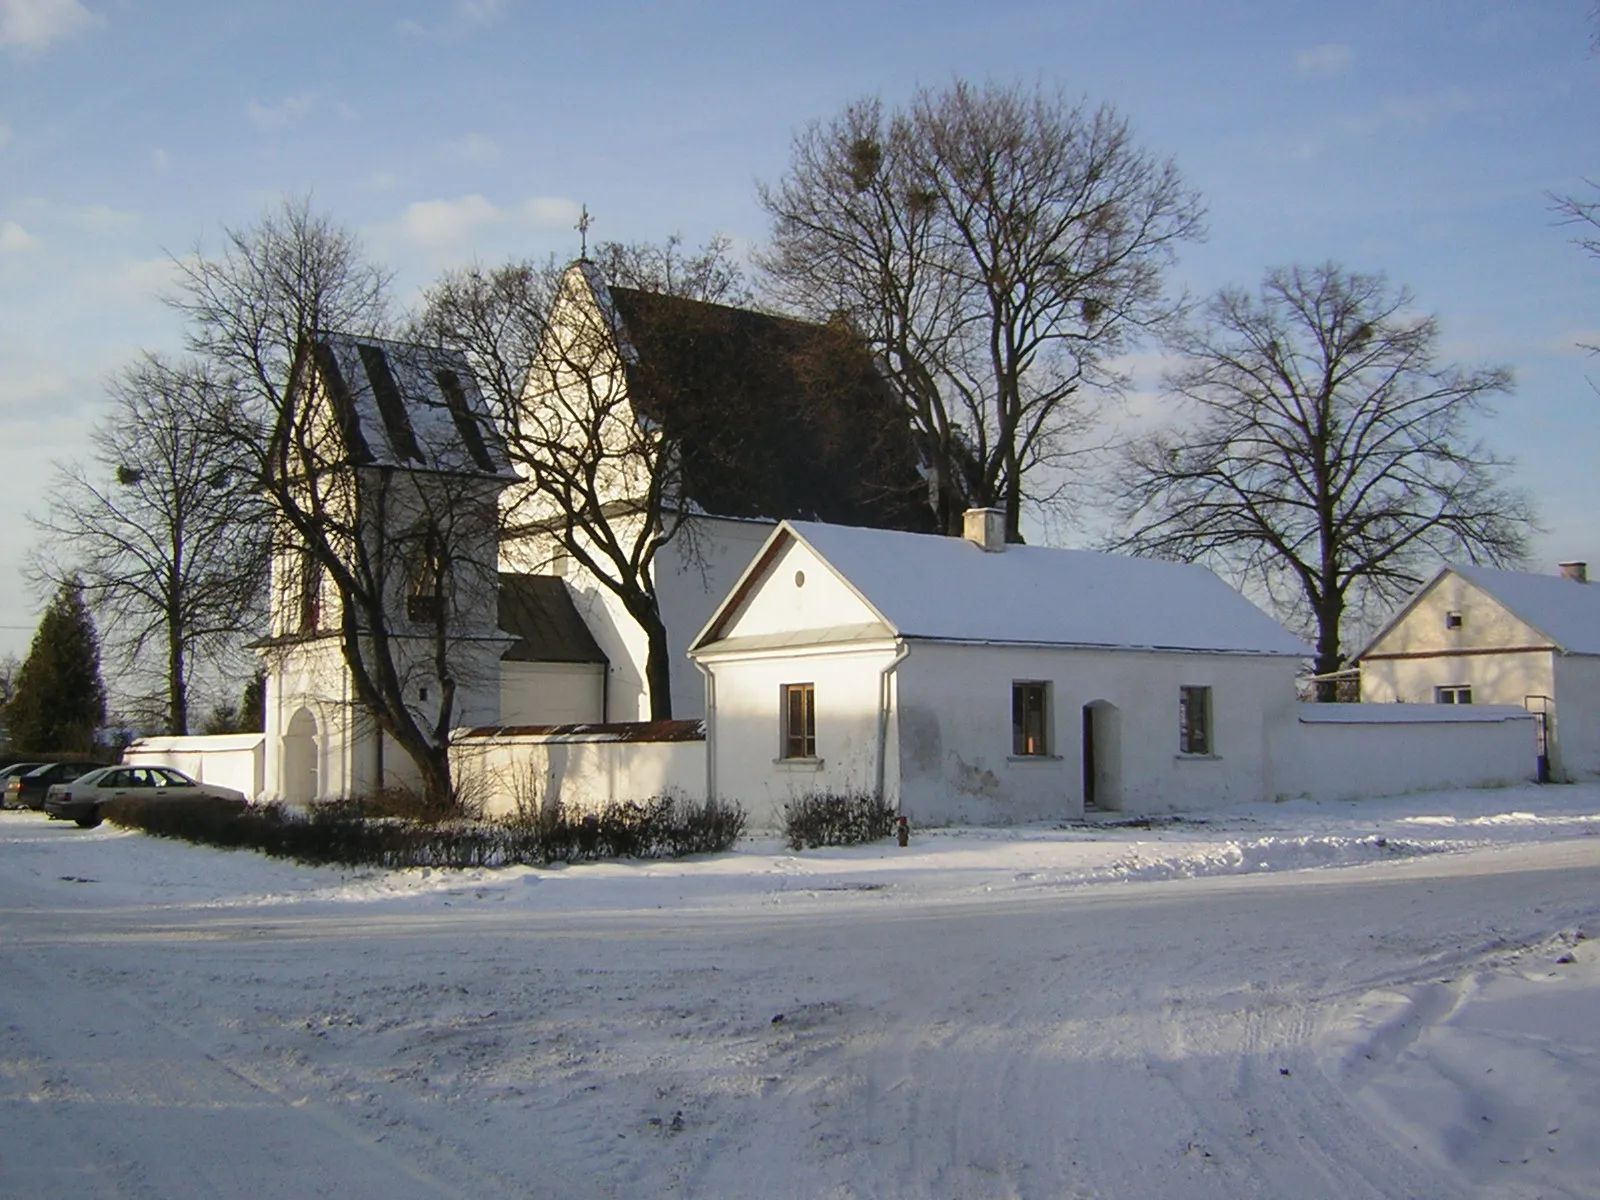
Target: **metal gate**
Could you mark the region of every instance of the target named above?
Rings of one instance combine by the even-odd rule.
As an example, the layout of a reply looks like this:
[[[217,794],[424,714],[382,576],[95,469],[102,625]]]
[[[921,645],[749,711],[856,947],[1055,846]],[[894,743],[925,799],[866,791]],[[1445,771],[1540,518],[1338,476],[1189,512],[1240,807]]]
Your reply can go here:
[[[1547,783],[1551,781],[1548,725],[1552,701],[1551,697],[1542,695],[1527,695],[1524,700],[1524,707],[1535,717],[1537,778],[1540,783]]]

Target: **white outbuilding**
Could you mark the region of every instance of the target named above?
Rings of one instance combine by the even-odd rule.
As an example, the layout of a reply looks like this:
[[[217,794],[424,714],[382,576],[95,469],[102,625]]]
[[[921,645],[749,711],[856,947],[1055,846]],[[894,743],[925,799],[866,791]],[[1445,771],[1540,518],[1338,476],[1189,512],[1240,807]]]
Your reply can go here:
[[[1373,703],[1516,706],[1528,710],[1539,724],[1541,772],[1559,781],[1600,777],[1600,586],[1588,582],[1587,563],[1568,562],[1554,575],[1462,565],[1444,566],[1412,596],[1355,657],[1360,671],[1362,701]]]
[[[1004,543],[999,512],[975,509],[964,539],[793,521],[782,522],[690,648],[707,688],[708,792],[745,803],[756,824],[773,824],[787,799],[804,794],[879,793],[917,822],[1004,822],[1080,815],[1086,807],[1140,811],[1183,809],[1274,797],[1272,741],[1296,720],[1294,677],[1308,648],[1210,571],[1194,565]]]

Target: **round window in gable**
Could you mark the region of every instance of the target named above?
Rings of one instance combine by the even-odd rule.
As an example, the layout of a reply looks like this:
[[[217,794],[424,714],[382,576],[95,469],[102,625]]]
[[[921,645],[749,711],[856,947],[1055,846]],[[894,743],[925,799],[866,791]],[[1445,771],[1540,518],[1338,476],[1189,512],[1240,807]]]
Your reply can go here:
[[[794,577],[794,583],[797,588],[803,587],[805,583],[805,575],[803,570],[796,570]]]

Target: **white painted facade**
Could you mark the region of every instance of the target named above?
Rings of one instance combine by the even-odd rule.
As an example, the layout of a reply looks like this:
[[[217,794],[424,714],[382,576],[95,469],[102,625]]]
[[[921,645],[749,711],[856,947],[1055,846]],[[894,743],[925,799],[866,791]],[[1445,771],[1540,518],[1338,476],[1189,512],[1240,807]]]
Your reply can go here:
[[[785,523],[691,651],[708,678],[709,784],[715,795],[746,803],[756,824],[775,824],[787,800],[806,793],[878,792],[919,823],[1006,822],[1080,816],[1088,793],[1097,807],[1141,811],[1200,808],[1276,795],[1272,741],[1293,722],[1298,644],[1231,591],[1189,598],[1200,605],[1242,605],[1249,609],[1234,651],[1052,643],[1038,636],[1014,644],[985,634],[986,618],[974,617],[972,637],[918,636],[915,618],[889,614],[813,544],[826,527]],[[782,700],[784,686],[812,685],[815,708],[815,756],[785,757]],[[1015,754],[1012,691],[1018,683],[1042,684],[1046,702],[1044,753]],[[1183,688],[1209,688],[1209,747],[1205,753],[1185,753],[1180,744],[1180,695]],[[955,569],[981,573],[999,560],[954,539],[931,539]],[[924,538],[848,530],[849,541],[876,543],[890,560]],[[1195,578],[1170,564],[1140,564],[1137,570],[1185,589]],[[948,591],[953,580],[920,577],[900,594]],[[1094,571],[1104,556],[1087,555],[1073,563]]]
[[[453,742],[451,756],[454,775],[464,796],[482,803],[487,816],[546,810],[558,806],[577,812],[594,812],[615,801],[640,801],[670,794],[698,800],[704,796],[706,752],[703,734],[671,736],[665,740],[620,735],[615,728],[561,733],[541,733],[511,730],[466,734]]]
[[[266,740],[264,734],[230,734],[224,735],[173,736],[141,738],[123,751],[122,762],[132,765],[158,765],[172,767],[201,782],[233,788],[252,801],[264,792],[265,748]]]
[[[1506,786],[1535,778],[1536,733],[1534,716],[1521,707],[1490,705],[1406,705],[1402,704],[1300,704],[1294,721],[1274,742],[1275,781],[1280,797],[1340,801],[1429,790]]]
[[[319,432],[296,469],[314,466],[304,511],[326,512],[326,542],[357,578],[384,598],[392,664],[407,706],[425,727],[438,722],[445,672],[455,683],[451,725],[496,724],[500,715],[500,654],[514,641],[498,629],[498,501],[511,478],[474,386],[451,407],[432,371],[452,373],[458,394],[471,382],[465,364],[418,347],[331,336],[306,353],[294,385],[307,424]],[[416,768],[359,705],[340,639],[345,614],[329,568],[304,553],[281,516],[271,566],[269,636],[258,648],[266,678],[264,798],[298,804],[417,784]],[[437,562],[449,562],[441,622],[410,604],[422,579],[437,577]],[[382,362],[395,403],[384,406],[367,360]],[[484,423],[470,445],[460,430],[474,419]]]
[[[694,515],[685,519],[675,536],[658,551],[653,565],[654,584],[671,651],[672,714],[675,719],[699,719],[705,715],[702,679],[687,657],[689,643],[707,621],[775,527],[776,523]],[[651,717],[646,677],[647,641],[643,630],[625,608],[616,592],[556,547],[551,538],[531,535],[501,544],[501,559],[504,570],[552,572],[565,579],[582,618],[610,664],[599,694],[585,693],[593,707],[561,720],[599,722],[645,721]],[[506,724],[562,723],[556,720],[523,721],[511,715],[543,702],[525,689],[518,689],[514,700],[508,684]]]
[[[1573,579],[1470,567],[1446,567],[1424,586],[1355,657],[1360,669],[1362,700],[1371,703],[1435,704],[1445,697],[1462,698],[1468,687],[1472,704],[1510,705],[1544,715],[1551,777],[1559,781],[1600,777],[1600,587]]]

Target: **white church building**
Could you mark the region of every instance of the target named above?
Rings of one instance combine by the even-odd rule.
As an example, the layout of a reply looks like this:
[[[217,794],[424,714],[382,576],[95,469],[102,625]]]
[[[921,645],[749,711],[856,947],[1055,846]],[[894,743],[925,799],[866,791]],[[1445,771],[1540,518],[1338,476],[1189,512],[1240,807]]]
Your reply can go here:
[[[571,268],[551,326],[554,368],[529,384],[518,421],[585,417],[598,434],[599,490],[579,507],[606,520],[576,528],[531,461],[514,453],[460,356],[393,342],[330,335],[308,350],[295,385],[326,410],[347,451],[349,552],[378,563],[388,636],[408,711],[449,741],[456,779],[491,811],[526,802],[588,804],[674,792],[740,801],[758,825],[777,823],[788,799],[813,792],[880,794],[919,824],[1075,818],[1092,809],[1157,812],[1295,795],[1352,796],[1514,781],[1534,774],[1533,720],[1520,708],[1299,704],[1294,689],[1307,647],[1204,567],[1002,543],[997,513],[969,513],[967,538],[938,535],[910,431],[863,351],[835,330],[733,308],[608,287],[587,262]],[[267,672],[265,737],[253,752],[260,797],[300,803],[414,784],[410,762],[354,699],[347,644],[371,630],[346,624],[337,589],[285,536],[274,558],[272,633],[259,646]],[[648,636],[607,573],[642,546],[652,555],[646,578],[665,626],[671,720],[651,698]],[[154,761],[183,753],[206,774],[207,754],[167,739],[131,750]],[[628,451],[662,438],[673,447],[669,462]],[[435,514],[423,535],[417,514],[450,513],[446,555]],[[647,538],[658,513],[671,538]]]

